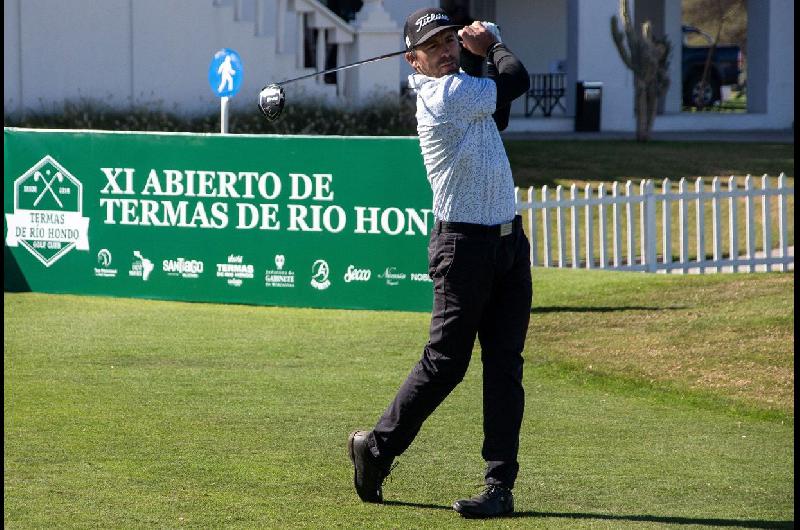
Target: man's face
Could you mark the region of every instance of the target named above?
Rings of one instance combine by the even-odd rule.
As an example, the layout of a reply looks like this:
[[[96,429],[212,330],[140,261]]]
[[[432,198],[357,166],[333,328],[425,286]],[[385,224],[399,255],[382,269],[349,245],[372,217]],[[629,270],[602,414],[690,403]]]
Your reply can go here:
[[[436,78],[457,73],[460,67],[459,63],[460,47],[455,30],[447,30],[439,33],[420,45],[413,51],[406,54],[406,59],[416,71],[427,76]]]

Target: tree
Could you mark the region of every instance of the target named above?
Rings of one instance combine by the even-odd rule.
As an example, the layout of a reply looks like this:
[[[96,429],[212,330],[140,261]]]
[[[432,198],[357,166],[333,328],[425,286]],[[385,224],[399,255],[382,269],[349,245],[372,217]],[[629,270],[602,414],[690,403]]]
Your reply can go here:
[[[619,17],[622,22],[622,30],[617,16],[611,17],[611,30],[614,41],[623,62],[634,73],[636,131],[636,141],[647,141],[657,112],[658,100],[665,95],[670,84],[669,73],[669,62],[672,46],[667,37],[654,37],[650,21],[644,21],[638,33],[632,22],[627,0],[620,0]]]

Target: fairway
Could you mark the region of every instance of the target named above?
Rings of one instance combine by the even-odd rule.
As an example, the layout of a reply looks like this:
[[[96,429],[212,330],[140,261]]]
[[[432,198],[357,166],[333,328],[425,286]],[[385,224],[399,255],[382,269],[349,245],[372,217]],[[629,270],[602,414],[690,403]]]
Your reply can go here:
[[[484,522],[464,521],[449,508],[454,499],[476,493],[483,483],[480,351],[477,347],[466,378],[431,417],[384,486],[385,505],[361,504],[352,487],[352,469],[345,447],[349,431],[371,428],[420,354],[427,337],[428,314],[326,310],[186,303],[25,293],[4,295],[4,527],[9,528],[475,528],[792,528],[794,524],[794,328],[793,274],[779,273],[688,276],[534,269],[534,306],[525,354],[526,404],[513,518]]]

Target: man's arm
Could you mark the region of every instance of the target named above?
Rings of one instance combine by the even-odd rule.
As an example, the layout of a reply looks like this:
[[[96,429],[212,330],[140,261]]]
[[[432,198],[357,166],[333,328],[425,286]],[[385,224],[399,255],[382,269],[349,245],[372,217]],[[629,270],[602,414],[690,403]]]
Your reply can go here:
[[[523,95],[528,91],[530,84],[528,72],[519,60],[501,43],[495,43],[488,51],[488,77],[493,79],[497,86],[497,110],[510,105],[513,100]]]
[[[527,71],[522,64],[505,45],[499,42],[479,21],[458,31],[465,48],[470,54],[486,57],[488,76],[495,82],[497,91],[495,110],[493,117],[499,130],[503,130],[507,127],[510,113],[510,106],[513,100],[527,92],[529,88],[530,82]]]

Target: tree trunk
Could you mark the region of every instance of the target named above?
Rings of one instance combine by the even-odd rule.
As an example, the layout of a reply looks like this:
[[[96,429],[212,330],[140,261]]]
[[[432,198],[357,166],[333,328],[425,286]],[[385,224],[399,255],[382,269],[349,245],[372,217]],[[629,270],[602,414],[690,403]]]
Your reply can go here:
[[[650,134],[648,123],[648,117],[647,100],[646,87],[640,82],[635,82],[636,100],[635,108],[636,122],[636,140],[640,142],[644,142],[649,140]]]

